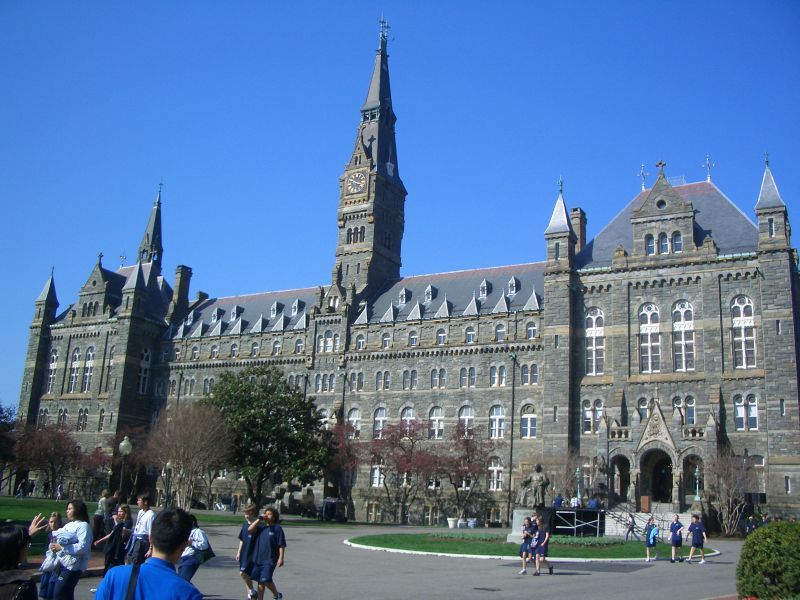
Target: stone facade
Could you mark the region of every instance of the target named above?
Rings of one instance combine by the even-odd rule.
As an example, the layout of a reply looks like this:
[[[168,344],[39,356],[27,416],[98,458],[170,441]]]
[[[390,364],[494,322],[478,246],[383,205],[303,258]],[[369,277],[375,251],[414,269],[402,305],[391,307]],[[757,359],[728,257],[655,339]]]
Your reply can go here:
[[[679,509],[690,502],[695,490],[694,470],[725,445],[748,456],[759,476],[753,492],[765,492],[772,511],[796,511],[800,475],[797,373],[798,339],[797,255],[791,244],[787,212],[767,164],[753,222],[740,212],[711,181],[671,186],[661,165],[656,183],[628,203],[594,240],[586,241],[586,214],[558,197],[544,239],[547,259],[543,262],[415,277],[400,277],[406,189],[399,175],[385,38],[382,34],[353,152],[340,179],[337,244],[331,284],[316,288],[218,298],[201,293],[189,300],[190,268],[179,266],[173,289],[162,276],[161,204],[156,198],[135,265],[107,271],[99,258],[76,301],[59,314],[52,276],[36,303],[18,410],[29,423],[62,421],[76,426],[75,436],[85,450],[106,444],[108,435],[127,425],[149,425],[161,407],[211,394],[219,374],[253,364],[275,365],[316,400],[330,418],[347,419],[368,438],[384,419],[397,421],[404,412],[424,421],[441,413],[445,431],[468,419],[507,442],[500,454],[504,489],[495,494],[497,506],[504,506],[508,489],[537,462],[554,472],[574,452],[584,486],[642,506],[664,501]],[[369,486],[369,465],[364,465],[355,488],[356,518],[374,517],[361,493]]]

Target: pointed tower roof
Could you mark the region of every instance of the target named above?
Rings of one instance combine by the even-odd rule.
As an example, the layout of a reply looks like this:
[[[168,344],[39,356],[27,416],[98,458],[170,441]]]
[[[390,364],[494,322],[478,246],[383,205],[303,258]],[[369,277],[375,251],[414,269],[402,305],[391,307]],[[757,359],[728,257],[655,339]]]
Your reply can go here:
[[[758,201],[755,207],[756,210],[774,208],[785,208],[785,204],[780,195],[769,166],[768,162],[766,163],[760,191]]]
[[[123,291],[135,289],[142,290],[146,289],[143,271],[141,262],[137,262],[136,268],[132,271],[122,289]]]
[[[391,93],[388,69],[388,56],[387,52],[388,32],[389,27],[387,22],[383,18],[380,22],[379,44],[376,54],[371,80],[366,99],[361,108],[362,112],[376,108],[383,108],[387,103],[391,106]]]
[[[58,302],[55,288],[53,271],[51,273],[42,291],[35,301],[38,302],[43,302],[47,305],[53,305],[58,306]]]
[[[568,233],[572,232],[571,224],[565,202],[563,196],[563,191],[560,191],[554,207],[552,215],[548,226],[545,231],[545,235],[549,234]]]
[[[142,262],[152,262],[160,272],[160,266],[163,252],[161,218],[161,184],[159,184],[159,189],[150,214],[149,219],[139,249],[137,259]]]

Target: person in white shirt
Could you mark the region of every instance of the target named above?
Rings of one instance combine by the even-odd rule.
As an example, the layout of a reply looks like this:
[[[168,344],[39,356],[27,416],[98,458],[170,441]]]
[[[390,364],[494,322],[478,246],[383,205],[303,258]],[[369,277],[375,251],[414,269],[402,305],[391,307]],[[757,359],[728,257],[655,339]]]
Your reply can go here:
[[[155,514],[150,507],[150,493],[142,493],[137,496],[137,505],[140,509],[137,516],[136,523],[127,546],[126,564],[141,564],[146,559],[151,556],[150,539],[150,533]]]
[[[179,576],[187,581],[191,581],[192,578],[201,564],[200,557],[201,552],[209,548],[208,538],[206,534],[199,526],[195,515],[190,515],[192,523],[192,529],[189,538],[189,543],[183,552],[178,567],[178,572]]]
[[[82,572],[87,569],[92,545],[93,537],[89,521],[88,511],[85,503],[81,500],[71,500],[67,507],[66,514],[69,521],[60,531],[63,537],[58,537],[66,542],[62,545],[56,541],[50,543],[49,549],[58,555],[62,567],[57,576],[53,590],[53,600],[74,600],[74,590],[80,578]],[[66,543],[67,538],[70,542]]]

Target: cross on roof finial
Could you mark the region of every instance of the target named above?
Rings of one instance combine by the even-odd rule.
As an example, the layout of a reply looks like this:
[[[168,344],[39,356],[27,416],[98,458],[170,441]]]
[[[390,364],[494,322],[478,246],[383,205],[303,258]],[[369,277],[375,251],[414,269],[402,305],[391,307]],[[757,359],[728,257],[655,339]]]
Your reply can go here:
[[[665,167],[667,163],[666,164],[663,160],[659,160],[659,162],[655,164],[659,169],[659,175],[663,175],[664,167]]]
[[[764,162],[766,167],[769,167],[769,155],[768,151],[765,151],[764,154]]]
[[[715,163],[711,162],[710,154],[706,154],[705,162],[702,166],[706,168],[707,172],[707,182],[711,182],[711,170],[715,167]]]
[[[649,173],[645,172],[645,170],[644,163],[641,163],[640,168],[639,177],[641,178],[642,182],[641,187],[642,191],[645,191],[646,187],[646,179],[649,175]]]
[[[102,263],[102,259],[104,255],[101,251],[98,255],[98,265],[101,265]]]
[[[119,256],[121,262],[120,265],[120,267],[124,267],[125,265],[126,256],[124,252]]]
[[[559,178],[558,182],[559,188],[559,193],[560,195],[563,194],[564,180],[563,176],[560,175]]]
[[[388,33],[390,26],[388,22],[381,15],[381,19],[379,21],[380,31],[380,35],[383,40],[388,40]]]

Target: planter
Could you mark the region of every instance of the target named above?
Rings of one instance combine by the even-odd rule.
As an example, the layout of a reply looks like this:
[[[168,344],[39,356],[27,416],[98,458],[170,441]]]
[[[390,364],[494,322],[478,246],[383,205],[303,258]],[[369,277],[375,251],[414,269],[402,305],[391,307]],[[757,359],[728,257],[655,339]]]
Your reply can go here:
[[[449,528],[456,528],[457,523],[459,519],[453,518],[447,518],[447,523]]]
[[[458,519],[457,523],[457,527],[460,528],[466,528],[467,526],[467,522],[466,520],[462,518],[463,519]]]

